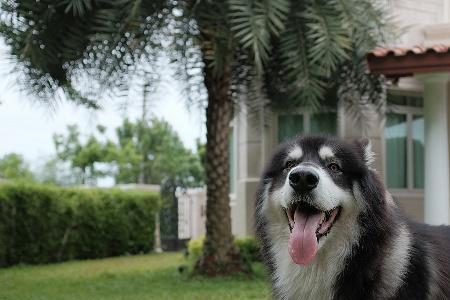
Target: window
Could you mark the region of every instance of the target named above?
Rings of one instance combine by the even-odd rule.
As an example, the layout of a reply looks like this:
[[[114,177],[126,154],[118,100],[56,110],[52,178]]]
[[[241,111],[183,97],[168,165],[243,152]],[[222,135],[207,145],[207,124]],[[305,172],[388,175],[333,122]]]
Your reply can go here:
[[[329,134],[336,135],[337,133],[337,125],[336,123],[337,117],[335,112],[324,112],[322,113],[316,113],[311,115],[310,120],[310,133],[313,134]]]
[[[278,115],[278,142],[282,142],[299,134],[304,132],[304,118],[303,114],[298,114],[294,115]]]
[[[278,142],[282,142],[300,134],[329,134],[336,135],[337,131],[337,126],[336,122],[337,118],[336,112],[332,111],[327,112],[320,112],[316,113],[304,112],[293,114],[282,114],[278,115]]]
[[[407,159],[407,120],[406,115],[388,113],[386,117],[386,122],[385,135],[387,151],[386,153],[387,169],[387,186],[393,188],[403,188],[407,187],[406,171]]]
[[[386,183],[389,188],[410,189],[423,189],[424,185],[424,121],[422,108],[423,104],[422,97],[408,95],[392,94],[388,94],[387,100],[388,104],[388,112],[386,115],[386,121],[384,133],[386,150]]]
[[[424,116],[413,116],[412,131],[413,154],[413,158],[414,166],[413,164],[414,172],[414,188],[424,188],[424,153],[425,145],[424,136],[425,138],[424,129]]]

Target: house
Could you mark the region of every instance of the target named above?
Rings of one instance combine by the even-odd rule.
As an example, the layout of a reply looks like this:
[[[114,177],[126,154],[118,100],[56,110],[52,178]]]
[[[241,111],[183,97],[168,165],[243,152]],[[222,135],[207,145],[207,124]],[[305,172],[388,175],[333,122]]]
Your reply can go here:
[[[413,76],[423,84],[423,110],[424,132],[423,136],[426,147],[425,157],[421,157],[424,161],[421,171],[425,179],[424,184],[424,218],[425,222],[438,225],[449,223],[450,210],[449,201],[449,116],[450,86],[450,46],[440,45],[435,45],[427,47],[415,47],[409,48],[399,47],[390,49],[384,48],[379,48],[368,54],[369,67],[372,73],[381,74],[397,79]]]
[[[395,199],[408,215],[417,220],[435,224],[449,224],[449,126],[450,68],[428,69],[435,73],[424,72],[427,66],[420,70],[408,70],[402,73],[402,68],[409,64],[398,65],[393,78],[387,86],[387,106],[384,118],[380,118],[375,114],[370,115],[370,124],[364,128],[355,125],[347,110],[338,103],[314,113],[300,107],[294,111],[261,111],[257,113],[246,111],[245,107],[239,108],[230,126],[231,135],[230,140],[230,203],[232,210],[232,223],[233,233],[238,236],[252,235],[254,231],[254,197],[258,182],[266,161],[279,142],[294,135],[304,133],[318,134],[327,133],[348,139],[364,136],[371,140],[373,149],[376,154],[376,168]],[[432,56],[440,52],[450,59],[449,47],[433,46],[441,44],[450,45],[450,0],[392,0],[386,2],[399,27],[407,29],[400,39],[392,43],[393,51],[380,49],[367,57],[373,72],[390,75],[386,68],[376,71],[376,66],[391,60],[395,61],[403,57],[417,62],[421,60],[420,55]],[[443,56],[436,61],[439,66]],[[424,48],[412,48],[417,45]]]

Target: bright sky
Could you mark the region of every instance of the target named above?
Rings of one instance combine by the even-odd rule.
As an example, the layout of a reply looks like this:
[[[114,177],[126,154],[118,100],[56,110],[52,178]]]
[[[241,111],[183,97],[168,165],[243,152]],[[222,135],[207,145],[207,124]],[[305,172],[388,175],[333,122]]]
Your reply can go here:
[[[11,73],[13,65],[7,54],[7,48],[1,39],[0,41],[0,135],[1,139],[0,146],[0,157],[7,153],[15,152],[23,155],[32,167],[36,167],[44,160],[55,153],[52,137],[55,132],[64,133],[68,124],[78,124],[82,134],[88,134],[95,130],[96,124],[101,124],[107,127],[107,132],[112,138],[115,134],[115,128],[120,125],[124,117],[135,119],[141,115],[138,104],[128,106],[127,111],[119,108],[119,101],[110,100],[102,111],[93,111],[67,103],[63,103],[54,111],[43,105],[35,102],[33,98],[20,91],[15,81],[15,76]],[[161,86],[157,95],[150,99],[150,112],[156,116],[167,120],[178,133],[185,145],[192,149],[195,149],[195,141],[198,137],[205,141],[204,117],[203,112],[197,108],[188,109],[187,104],[182,97],[179,85],[172,79],[166,78]]]

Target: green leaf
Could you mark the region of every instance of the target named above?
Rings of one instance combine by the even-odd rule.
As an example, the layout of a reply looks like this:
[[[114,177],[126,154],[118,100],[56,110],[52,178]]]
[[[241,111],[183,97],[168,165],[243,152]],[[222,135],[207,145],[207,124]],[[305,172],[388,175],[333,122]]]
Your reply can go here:
[[[262,72],[264,64],[268,62],[271,49],[271,38],[278,35],[284,28],[284,23],[287,17],[287,13],[290,5],[289,1],[283,0],[277,0],[273,1],[265,0],[229,0],[230,11],[229,16],[231,25],[231,29],[236,37],[245,49],[249,49],[254,58],[254,62],[258,70]]]

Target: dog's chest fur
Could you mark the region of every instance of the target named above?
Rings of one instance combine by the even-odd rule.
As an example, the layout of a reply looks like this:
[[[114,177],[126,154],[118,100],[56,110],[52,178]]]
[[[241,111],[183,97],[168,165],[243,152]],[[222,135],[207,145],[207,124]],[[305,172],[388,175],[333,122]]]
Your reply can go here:
[[[318,254],[314,262],[306,266],[300,266],[293,263],[286,246],[289,238],[289,234],[284,226],[272,225],[267,232],[271,238],[271,244],[270,249],[274,262],[274,271],[273,275],[274,288],[276,294],[279,299],[301,299],[308,300],[333,299],[335,289],[334,285],[337,277],[342,271],[345,264],[345,260],[351,252],[352,245],[349,241],[354,239],[345,238],[341,235],[330,233],[329,240],[327,244]],[[340,230],[333,233],[339,232],[353,236],[357,233],[353,230]],[[340,225],[345,226],[345,223]]]
[[[277,263],[275,271],[275,289],[280,299],[333,299],[333,287],[336,276],[340,271],[342,264],[336,265],[323,265],[319,263],[314,263],[304,268],[298,266],[289,261],[290,258],[284,254],[280,255],[275,255]]]

